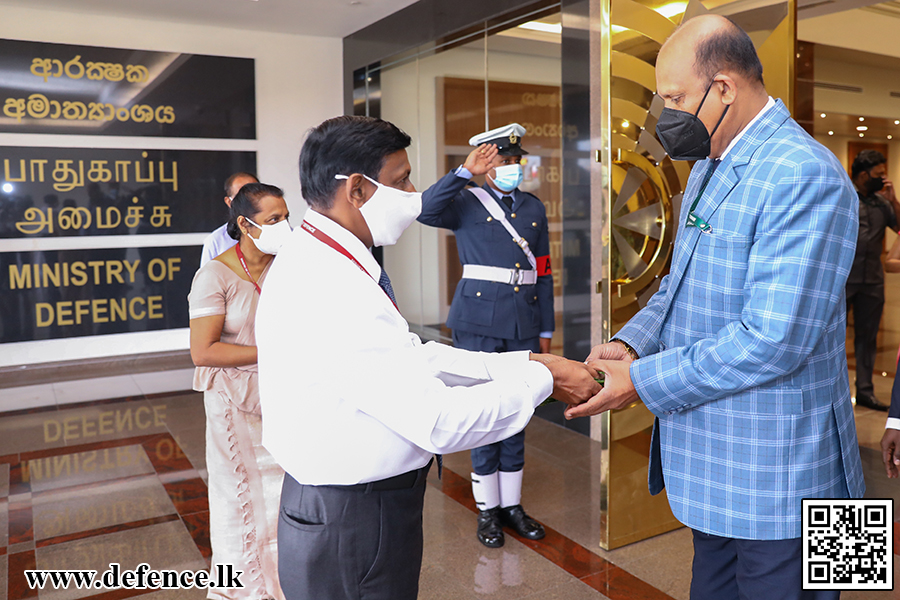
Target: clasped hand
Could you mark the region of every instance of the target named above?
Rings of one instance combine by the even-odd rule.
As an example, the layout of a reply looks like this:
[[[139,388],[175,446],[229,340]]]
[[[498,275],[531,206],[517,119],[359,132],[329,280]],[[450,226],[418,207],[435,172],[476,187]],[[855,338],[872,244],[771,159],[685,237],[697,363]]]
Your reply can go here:
[[[563,358],[550,355],[533,355],[534,359],[543,362],[554,376],[554,398],[569,404],[564,413],[567,419],[595,415],[608,410],[623,408],[640,399],[631,380],[630,373],[630,366],[633,361],[622,344],[611,342],[594,347],[584,364],[576,363]],[[603,373],[604,383],[601,387],[593,378]],[[589,385],[583,378],[586,374],[592,378]],[[563,389],[557,391],[558,386]]]

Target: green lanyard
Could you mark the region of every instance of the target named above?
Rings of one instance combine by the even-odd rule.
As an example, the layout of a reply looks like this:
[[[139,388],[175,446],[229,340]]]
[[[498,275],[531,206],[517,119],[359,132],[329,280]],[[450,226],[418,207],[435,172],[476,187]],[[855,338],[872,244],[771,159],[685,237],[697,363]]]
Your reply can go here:
[[[694,226],[704,233],[711,233],[713,228],[702,218],[694,213],[697,206],[711,179],[713,174],[720,163],[720,159],[715,159],[710,165],[705,175],[698,193],[690,208],[686,223],[688,227]]]

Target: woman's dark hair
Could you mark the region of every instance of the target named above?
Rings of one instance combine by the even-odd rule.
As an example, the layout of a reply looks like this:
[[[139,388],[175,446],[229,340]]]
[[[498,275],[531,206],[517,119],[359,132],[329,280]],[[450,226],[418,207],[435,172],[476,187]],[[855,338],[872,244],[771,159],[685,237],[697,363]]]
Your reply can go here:
[[[763,84],[763,69],[754,45],[747,33],[732,21],[728,19],[730,26],[724,27],[708,35],[696,45],[694,69],[699,76],[707,81],[711,80],[721,71],[725,69],[739,73],[751,81]]]
[[[249,183],[244,185],[234,197],[229,210],[229,216],[227,224],[227,232],[232,239],[240,241],[241,232],[236,219],[240,216],[255,221],[255,217],[259,212],[259,203],[265,197],[270,196],[283,198],[283,190],[275,186],[261,183]]]
[[[879,151],[872,149],[864,149],[857,155],[852,164],[851,169],[851,178],[855,180],[857,176],[863,172],[868,172],[875,167],[881,164],[886,164],[886,157]]]
[[[360,173],[377,180],[387,156],[408,147],[412,139],[394,124],[377,118],[358,116],[341,116],[327,120],[309,131],[301,151],[299,162],[300,179],[303,196],[310,206],[322,209],[331,208],[335,191],[343,182],[334,179],[334,175]]]

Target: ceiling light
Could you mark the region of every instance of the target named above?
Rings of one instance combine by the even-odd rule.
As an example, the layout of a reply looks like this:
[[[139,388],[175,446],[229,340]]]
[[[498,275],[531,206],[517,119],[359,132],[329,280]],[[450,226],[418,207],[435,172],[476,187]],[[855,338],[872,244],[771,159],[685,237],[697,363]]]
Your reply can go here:
[[[888,135],[887,138],[889,140],[891,140],[892,139],[892,135]]]
[[[833,136],[834,134],[834,132],[832,131],[828,131],[828,135],[830,136]]]
[[[859,136],[860,138],[864,138],[864,133],[860,133]]]
[[[665,17],[670,18],[684,13],[687,7],[688,2],[684,1],[678,1],[674,2],[671,2],[656,8],[654,10]]]
[[[863,117],[859,117],[859,121],[862,122],[866,119]]]
[[[896,125],[900,125],[900,120],[895,120],[894,123]]]
[[[4,183],[2,187],[2,191],[7,194],[8,194],[12,193],[13,189],[13,185],[7,182],[8,183]]]
[[[868,127],[866,126],[860,126],[856,127],[856,130],[859,131],[863,132],[868,130]]]
[[[562,30],[562,25],[559,23],[554,24],[535,21],[529,21],[518,26],[519,28],[553,34],[561,34]]]
[[[825,118],[826,117],[826,113],[821,113],[820,116],[821,118]]]

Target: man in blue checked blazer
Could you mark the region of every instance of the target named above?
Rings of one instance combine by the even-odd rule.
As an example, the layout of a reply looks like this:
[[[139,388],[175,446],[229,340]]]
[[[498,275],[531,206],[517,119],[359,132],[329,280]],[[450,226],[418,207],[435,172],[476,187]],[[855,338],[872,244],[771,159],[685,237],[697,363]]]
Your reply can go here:
[[[850,181],[835,157],[800,128],[781,102],[769,97],[763,84],[761,63],[747,34],[726,18],[708,14],[683,23],[660,50],[657,65],[657,93],[666,102],[656,132],[672,158],[696,160],[684,194],[671,269],[650,301],[609,343],[594,348],[588,362],[606,373],[605,389],[587,403],[567,410],[567,417],[590,415],[642,401],[656,416],[651,445],[649,488],[654,495],[665,487],[674,516],[693,530],[695,551],[691,600],[838,598],[839,591],[802,591],[801,499],[862,497],[864,485],[851,402],[845,351],[845,285],[856,245],[858,201]]]

